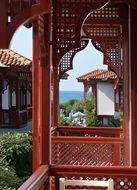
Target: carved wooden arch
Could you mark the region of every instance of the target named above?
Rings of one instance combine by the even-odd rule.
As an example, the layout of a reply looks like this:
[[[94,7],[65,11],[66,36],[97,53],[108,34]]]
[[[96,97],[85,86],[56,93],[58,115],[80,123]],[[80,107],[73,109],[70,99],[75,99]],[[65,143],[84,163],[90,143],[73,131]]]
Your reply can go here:
[[[128,8],[126,4],[122,3],[109,3],[109,4],[101,9],[95,11],[91,13],[83,25],[83,30],[86,35],[87,36],[91,39],[93,40],[93,44],[96,49],[101,50],[104,54],[104,64],[107,64],[111,70],[113,70],[120,78],[122,75],[122,68],[123,62],[122,53],[123,49],[122,44],[124,39],[123,38],[123,34],[124,26],[129,23],[127,23],[128,17],[127,19]]]
[[[113,26],[109,27],[103,26],[97,28],[93,26],[89,26],[91,27],[84,27],[84,30],[87,36],[92,39],[92,43],[93,45],[96,49],[101,51],[104,55],[103,58],[104,56],[103,64],[109,65],[108,66],[109,68],[116,73],[118,77],[121,77],[121,63],[122,59],[121,54],[121,49],[122,43],[121,39],[120,26]],[[110,37],[99,36],[97,37],[91,35],[91,30],[93,29],[96,31],[100,29],[101,30],[105,32],[106,30],[109,34],[110,32]],[[112,34],[112,38],[111,36]]]
[[[61,59],[65,54],[73,49],[79,48],[81,45],[80,32],[83,21],[88,14],[92,11],[100,8],[107,4],[110,0],[87,0],[83,1],[83,0],[78,1],[58,0],[53,0],[53,53],[54,51],[53,60],[53,66],[58,66]]]
[[[7,36],[7,41],[8,45],[9,45],[13,35],[18,27],[26,21],[31,18],[43,13],[50,12],[50,0],[28,0],[27,4],[28,5],[23,8],[24,4],[23,4],[24,2],[20,0],[18,2],[19,3],[18,5],[17,3],[17,1],[11,0],[8,5],[9,7],[9,15],[10,21],[9,21],[7,30],[8,32]],[[14,3],[17,4],[16,7],[14,5]],[[15,12],[15,8],[18,10],[16,11]]]
[[[119,3],[110,3],[105,6],[104,6],[97,10],[93,11],[92,12],[85,20],[84,24],[83,29],[87,37],[92,39],[94,47],[99,50],[100,49],[104,54],[104,64],[107,64],[111,70],[112,70],[119,76],[117,77],[121,77],[122,73],[122,66],[123,62],[121,53],[122,45],[122,36],[121,27],[123,31],[122,25],[125,25],[125,21],[123,19],[124,16],[126,19],[127,13],[127,6],[123,8],[124,7],[122,6],[127,4]],[[61,61],[59,66],[59,70],[60,76],[65,72],[68,70],[72,69],[72,57],[71,59],[69,58],[73,56],[73,51],[70,51],[69,53],[65,55]],[[92,31],[92,27],[94,29],[93,36],[91,33]],[[79,50],[79,48],[77,48],[77,53]],[[64,47],[64,51],[68,49],[67,48],[65,49]],[[96,21],[98,24],[100,25],[96,25]],[[91,16],[92,14],[92,19],[90,18]],[[104,14],[107,13],[106,15]],[[99,16],[100,18],[97,17]]]
[[[81,51],[81,50],[85,49],[88,44],[89,40],[87,39],[82,39],[81,42],[81,46],[80,48],[76,48],[76,49],[70,51],[64,55],[61,59],[59,63],[59,78],[61,79],[64,73],[68,71],[69,70],[73,69],[73,59],[77,52]]]

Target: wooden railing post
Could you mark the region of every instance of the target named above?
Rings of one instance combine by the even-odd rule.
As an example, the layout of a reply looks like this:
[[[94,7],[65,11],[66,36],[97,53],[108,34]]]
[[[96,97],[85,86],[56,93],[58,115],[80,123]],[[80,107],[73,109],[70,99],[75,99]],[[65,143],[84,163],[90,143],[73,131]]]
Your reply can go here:
[[[56,127],[58,126],[58,112],[59,98],[59,84],[58,71],[58,67],[53,67],[53,126]]]
[[[33,153],[32,158],[33,156],[32,164],[33,162],[33,173],[38,168],[40,163],[39,152],[40,147],[39,140],[39,126],[38,121],[39,115],[38,117],[39,107],[39,82],[38,84],[39,78],[39,45],[38,28],[38,21],[36,18],[33,22],[33,56],[32,73],[32,104],[33,108],[32,113],[32,137]]]
[[[121,164],[121,154],[120,156],[121,152],[120,149],[121,151],[121,144],[114,144],[113,153],[113,161],[115,166],[120,166]],[[114,137],[120,138],[120,135],[118,134]]]
[[[39,82],[40,88],[40,111],[39,115],[40,119],[40,164],[45,165],[49,165],[50,163],[50,139],[51,119],[51,99],[50,95],[51,83],[51,74],[50,55],[50,47],[49,43],[50,37],[50,14],[45,14],[41,19],[43,20],[41,24],[43,25],[43,32],[39,34],[45,37],[43,38],[45,39],[41,38],[40,41],[41,41],[40,48],[41,53],[40,62],[40,84]],[[42,40],[44,40],[44,44]]]
[[[59,190],[59,178],[56,174],[55,179],[55,190]]]

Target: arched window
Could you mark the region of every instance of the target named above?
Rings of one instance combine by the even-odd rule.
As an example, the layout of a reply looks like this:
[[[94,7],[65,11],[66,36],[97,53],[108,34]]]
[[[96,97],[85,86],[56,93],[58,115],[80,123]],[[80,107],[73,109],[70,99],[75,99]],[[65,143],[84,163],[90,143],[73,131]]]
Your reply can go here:
[[[14,89],[11,93],[11,107],[16,107],[16,93]]]
[[[2,85],[2,109],[4,110],[8,110],[10,106],[10,92],[9,85],[7,80],[3,80]]]
[[[20,110],[22,110],[26,109],[26,89],[24,84],[22,83],[20,90]]]

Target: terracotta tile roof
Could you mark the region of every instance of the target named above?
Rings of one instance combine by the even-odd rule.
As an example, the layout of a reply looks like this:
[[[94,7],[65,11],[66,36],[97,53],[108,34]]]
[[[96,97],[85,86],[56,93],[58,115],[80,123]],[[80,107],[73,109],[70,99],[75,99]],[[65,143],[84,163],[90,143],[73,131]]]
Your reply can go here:
[[[102,69],[101,70],[97,69],[99,70],[95,70],[91,72],[85,74],[77,78],[78,82],[82,82],[96,79],[100,80],[115,79],[117,78],[117,76],[114,72]]]
[[[19,54],[14,52],[14,51],[7,49],[0,49],[0,67],[4,67],[15,66],[30,66],[32,65],[32,61],[29,59]]]

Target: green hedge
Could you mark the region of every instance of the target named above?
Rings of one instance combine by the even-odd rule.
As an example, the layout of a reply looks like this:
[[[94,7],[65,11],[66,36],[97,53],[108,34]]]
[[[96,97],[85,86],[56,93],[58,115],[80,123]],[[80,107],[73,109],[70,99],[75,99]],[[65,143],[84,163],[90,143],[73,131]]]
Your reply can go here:
[[[11,190],[15,189],[22,183],[31,175],[32,171],[32,148],[31,134],[27,133],[23,133],[23,134],[16,133],[12,134],[8,133],[9,134],[0,134],[0,190]]]

